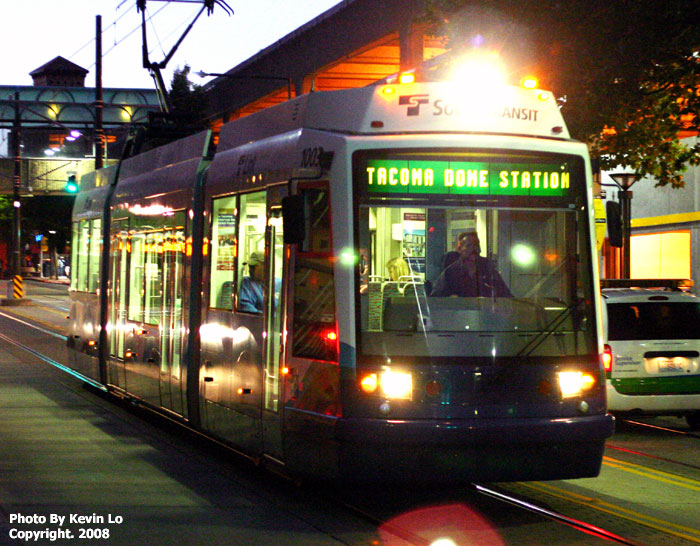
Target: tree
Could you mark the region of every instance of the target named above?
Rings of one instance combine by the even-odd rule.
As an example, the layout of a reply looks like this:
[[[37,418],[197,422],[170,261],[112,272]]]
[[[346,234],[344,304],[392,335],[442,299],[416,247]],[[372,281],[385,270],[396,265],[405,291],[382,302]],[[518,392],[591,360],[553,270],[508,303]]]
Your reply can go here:
[[[11,222],[14,215],[13,199],[6,195],[0,195],[0,226]]]
[[[478,46],[498,49],[503,57],[509,58],[515,71],[536,73],[545,87],[555,93],[572,136],[587,143],[593,157],[599,158],[602,169],[631,168],[639,177],[653,176],[659,185],[684,186],[682,175],[689,165],[700,165],[700,144],[678,139],[700,130],[700,58],[697,51],[700,46],[700,3],[693,0],[481,0],[426,0],[426,18],[436,35],[446,35],[447,45],[455,52]]]
[[[190,71],[190,67],[186,64],[182,69],[178,68],[174,70],[169,94],[171,103],[173,107],[173,111],[174,118],[177,123],[191,127],[194,131],[203,129],[207,127],[206,120],[208,102],[207,97],[202,86],[190,82],[188,78]]]

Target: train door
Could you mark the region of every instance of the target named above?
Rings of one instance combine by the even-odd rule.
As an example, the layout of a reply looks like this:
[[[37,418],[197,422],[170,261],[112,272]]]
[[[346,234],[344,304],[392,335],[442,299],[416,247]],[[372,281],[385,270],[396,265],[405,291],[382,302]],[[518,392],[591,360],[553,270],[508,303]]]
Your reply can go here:
[[[284,364],[282,360],[283,351],[284,309],[285,302],[284,293],[285,262],[281,206],[281,200],[286,194],[286,188],[271,188],[268,193],[268,217],[265,240],[267,260],[266,264],[265,327],[263,398],[263,449],[265,454],[280,460],[283,458],[281,425],[283,408],[280,402],[283,398],[283,372]]]
[[[128,243],[129,239],[127,219],[112,221],[111,234],[112,245],[111,252],[111,263],[110,282],[111,286],[109,323],[110,327],[110,357],[108,363],[108,382],[121,388],[126,388],[123,362],[125,350],[124,332],[126,320],[126,307],[128,260]]]
[[[166,229],[163,238],[163,244],[162,317],[160,323],[160,392],[162,405],[180,414],[184,414],[185,406],[183,405],[182,342],[184,333],[183,322],[183,259],[185,248],[184,223],[184,213],[178,213],[175,217],[175,227]]]

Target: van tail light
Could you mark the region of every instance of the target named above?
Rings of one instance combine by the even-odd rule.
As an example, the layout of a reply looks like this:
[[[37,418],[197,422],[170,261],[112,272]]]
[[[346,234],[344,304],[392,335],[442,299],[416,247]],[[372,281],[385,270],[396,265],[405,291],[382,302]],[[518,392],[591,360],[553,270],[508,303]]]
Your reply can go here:
[[[612,350],[609,344],[604,344],[604,350],[602,356],[602,361],[605,373],[610,374],[612,370],[613,360]]]

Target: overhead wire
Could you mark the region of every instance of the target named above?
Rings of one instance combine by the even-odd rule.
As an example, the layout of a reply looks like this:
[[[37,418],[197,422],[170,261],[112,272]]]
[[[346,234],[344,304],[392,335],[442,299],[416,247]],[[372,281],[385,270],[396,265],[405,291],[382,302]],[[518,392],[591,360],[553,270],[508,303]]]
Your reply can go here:
[[[188,24],[192,17],[191,15],[182,20],[180,24],[176,25],[163,39],[166,40],[179,31]],[[161,44],[159,39],[155,30],[155,26],[153,26],[154,33],[156,34],[156,37],[159,41],[159,45],[164,55],[165,55],[165,51]],[[149,55],[154,50],[156,46],[149,51]]]
[[[68,58],[69,60],[73,58],[78,54],[84,49],[95,42],[95,38],[93,37],[70,56]],[[112,28],[112,26],[116,27],[116,23],[121,19],[127,15],[135,5],[128,9],[124,12],[111,23],[107,26]],[[116,8],[118,9],[123,3],[128,0],[123,0],[121,4]],[[103,34],[107,31],[103,30],[102,33]],[[116,31],[115,33],[115,40],[116,40]],[[115,45],[117,45],[116,41],[115,41]],[[133,33],[132,31],[129,35]]]
[[[135,1],[132,6],[120,15],[112,22],[106,28],[114,27],[114,44],[102,54],[105,58],[109,53],[135,33],[141,29],[140,23],[123,36],[117,40],[116,29],[117,22],[130,13],[132,9],[136,7]],[[150,53],[159,46],[165,56],[165,52],[160,39],[157,34],[153,20],[157,15],[169,5],[169,1],[152,13],[150,11],[146,20],[150,23],[157,40],[158,45],[148,51]],[[95,42],[95,38],[92,38],[71,55],[68,59],[70,60],[77,56],[81,51]],[[188,16],[167,35],[165,40],[186,24],[190,16]],[[116,9],[118,9],[128,0],[123,0]],[[96,63],[94,61],[88,68],[94,67]],[[107,31],[105,28],[102,32],[103,37]]]

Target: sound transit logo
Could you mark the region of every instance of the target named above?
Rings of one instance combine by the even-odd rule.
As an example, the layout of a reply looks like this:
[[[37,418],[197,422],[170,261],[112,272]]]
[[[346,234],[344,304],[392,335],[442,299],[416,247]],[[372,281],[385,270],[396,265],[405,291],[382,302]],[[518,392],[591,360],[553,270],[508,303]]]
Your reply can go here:
[[[407,106],[407,116],[418,116],[420,112],[420,106],[429,103],[429,94],[417,94],[415,95],[405,95],[399,96],[399,105]]]

